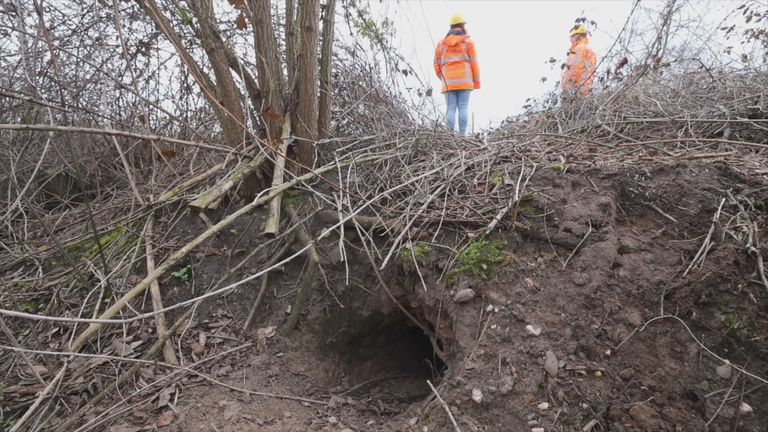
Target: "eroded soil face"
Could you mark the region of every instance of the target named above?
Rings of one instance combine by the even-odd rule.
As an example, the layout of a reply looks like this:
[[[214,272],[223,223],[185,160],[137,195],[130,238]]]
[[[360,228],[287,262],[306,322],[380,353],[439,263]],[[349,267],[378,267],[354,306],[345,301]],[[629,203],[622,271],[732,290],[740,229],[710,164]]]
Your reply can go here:
[[[569,168],[565,173],[551,169],[540,169],[528,189],[536,193],[518,209],[517,227],[505,226],[495,235],[504,240],[508,258],[485,279],[458,274],[449,285],[443,281],[452,261],[449,249],[435,247],[415,266],[395,260],[381,275],[404,309],[433,335],[431,339],[385,294],[353,234],[346,232],[349,277],[334,242],[323,244],[324,267],[296,332],[282,332],[302,263],[274,275],[255,324],[247,333],[239,330],[259,287],[256,281],[199,313],[181,343],[192,362],[191,345],[203,331],[208,337],[205,356],[220,353],[249,341],[255,344],[207,364],[200,370],[231,386],[274,395],[248,395],[199,378],[179,384],[176,418],[167,429],[182,431],[446,431],[454,429],[441,405],[432,398],[427,379],[434,383],[463,431],[596,430],[625,431],[652,430],[717,430],[763,431],[768,417],[768,386],[733,369],[729,371],[697,342],[758,377],[768,377],[768,292],[755,272],[755,257],[745,249],[743,221],[727,193],[748,208],[749,216],[765,227],[768,186],[764,178],[747,178],[721,164],[691,164],[641,169],[629,167]],[[213,280],[226,268],[226,257],[212,252],[199,260],[198,281]],[[702,246],[722,199],[726,198],[705,259],[684,274]],[[225,233],[211,249],[229,247],[238,233]],[[454,303],[455,293],[470,288],[476,295],[465,303]],[[545,372],[545,357],[555,358],[556,374]],[[432,233],[423,231],[420,240],[429,241]],[[245,232],[250,220],[233,229]],[[452,236],[444,234],[442,242],[449,245]],[[178,298],[192,295],[179,288]],[[279,399],[276,394],[306,399]],[[276,325],[276,334],[263,330]]]

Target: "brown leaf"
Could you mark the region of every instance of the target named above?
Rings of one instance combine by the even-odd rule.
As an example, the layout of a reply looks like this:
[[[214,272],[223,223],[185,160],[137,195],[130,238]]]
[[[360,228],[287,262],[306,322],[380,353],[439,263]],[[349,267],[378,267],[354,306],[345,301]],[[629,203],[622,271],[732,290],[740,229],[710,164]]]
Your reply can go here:
[[[173,158],[177,156],[177,152],[175,150],[171,149],[164,149],[160,152],[167,158]]]
[[[273,337],[276,333],[276,326],[270,326],[265,328],[261,328],[257,330],[257,347],[262,351],[266,351],[266,343],[267,339]]]
[[[167,410],[162,413],[154,422],[154,426],[158,428],[167,426],[171,424],[175,419],[175,415],[173,411]]]
[[[237,16],[235,20],[236,28],[240,30],[243,30],[247,28],[247,21],[245,16],[243,12],[241,11],[239,15]]]
[[[235,9],[242,10],[245,8],[245,0],[228,0],[228,1]]]
[[[201,344],[195,341],[191,343],[191,348],[194,355],[198,356],[202,355],[205,351],[205,347]]]

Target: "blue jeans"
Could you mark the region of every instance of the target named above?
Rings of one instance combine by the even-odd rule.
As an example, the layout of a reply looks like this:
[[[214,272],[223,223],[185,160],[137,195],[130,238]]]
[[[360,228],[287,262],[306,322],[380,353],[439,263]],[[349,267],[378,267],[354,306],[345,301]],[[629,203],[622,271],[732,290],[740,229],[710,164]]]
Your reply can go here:
[[[454,130],[456,114],[458,109],[459,125],[459,131],[461,134],[465,134],[467,130],[469,113],[469,101],[471,90],[454,90],[452,91],[447,91],[445,94],[447,108],[446,119],[446,125],[450,131]]]

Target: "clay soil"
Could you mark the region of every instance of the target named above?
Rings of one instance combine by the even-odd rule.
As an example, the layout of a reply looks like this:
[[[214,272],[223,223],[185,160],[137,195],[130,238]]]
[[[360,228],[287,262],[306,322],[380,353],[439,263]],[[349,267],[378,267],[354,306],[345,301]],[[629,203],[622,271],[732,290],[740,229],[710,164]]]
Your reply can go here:
[[[768,422],[768,385],[739,371],[768,377],[768,292],[756,272],[756,260],[739,241],[738,207],[726,202],[711,237],[712,244],[702,265],[683,275],[704,241],[720,203],[729,193],[752,202],[755,222],[765,227],[768,186],[765,177],[752,176],[716,162],[646,167],[572,165],[564,172],[554,168],[540,168],[529,184],[532,199],[519,209],[516,226],[504,225],[492,237],[505,243],[506,260],[485,278],[462,275],[445,282],[459,236],[444,226],[437,245],[417,265],[396,259],[380,273],[386,285],[412,317],[437,337],[432,340],[387,297],[354,233],[345,233],[346,262],[340,260],[337,236],[321,244],[322,268],[295,332],[283,330],[305,260],[301,259],[272,274],[264,301],[250,330],[240,330],[260,285],[258,279],[198,311],[180,342],[186,363],[251,343],[231,354],[221,356],[197,369],[220,382],[188,377],[167,390],[174,413],[165,431],[451,431],[456,429],[426,383],[429,379],[446,402],[461,431],[643,431],[764,431]],[[220,276],[236,257],[258,244],[263,215],[257,214],[218,236],[187,263],[194,269],[193,282],[185,284],[168,277],[163,286],[176,285],[167,302],[190,298]],[[151,406],[126,417],[113,431],[150,425],[168,407],[153,411]],[[178,226],[190,237],[205,227],[193,217]],[[557,359],[557,373],[549,374],[543,366],[547,350]],[[454,302],[455,293],[470,288],[475,296],[462,304]],[[709,353],[703,347],[732,362],[730,370]],[[272,394],[268,396],[249,394],[233,388]],[[421,231],[421,240],[430,241],[433,233]],[[754,412],[739,412],[745,402]],[[233,280],[248,274],[247,266]],[[758,232],[768,242],[767,230]]]

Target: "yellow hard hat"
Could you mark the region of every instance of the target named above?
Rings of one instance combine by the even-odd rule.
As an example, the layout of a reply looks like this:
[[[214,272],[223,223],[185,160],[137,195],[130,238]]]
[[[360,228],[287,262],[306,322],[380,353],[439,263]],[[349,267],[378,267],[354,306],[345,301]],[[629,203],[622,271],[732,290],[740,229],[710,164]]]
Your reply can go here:
[[[570,36],[578,35],[582,34],[586,35],[588,32],[585,26],[580,25],[573,28],[570,32]]]
[[[453,26],[454,25],[466,23],[466,21],[461,15],[457,14],[455,14],[451,19],[449,25]]]

